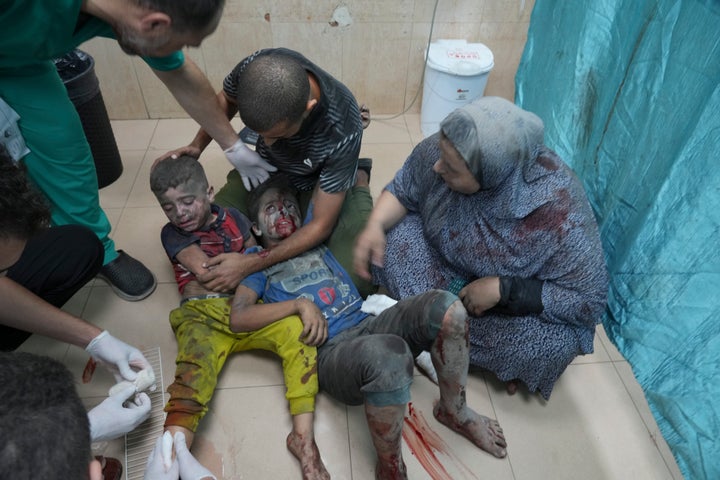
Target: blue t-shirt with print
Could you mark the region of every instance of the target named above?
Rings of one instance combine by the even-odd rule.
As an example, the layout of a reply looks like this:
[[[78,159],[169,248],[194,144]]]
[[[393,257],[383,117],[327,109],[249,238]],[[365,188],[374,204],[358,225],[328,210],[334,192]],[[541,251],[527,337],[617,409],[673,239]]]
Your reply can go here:
[[[326,246],[322,245],[289,260],[283,261],[264,270],[250,275],[241,282],[242,285],[253,290],[264,303],[284,301],[300,297],[308,298],[316,304],[328,321],[328,340],[342,331],[355,325],[366,318],[367,314],[361,311],[362,299],[357,289],[352,282],[348,274],[340,265]],[[260,251],[261,247],[253,247],[246,250],[247,254]]]

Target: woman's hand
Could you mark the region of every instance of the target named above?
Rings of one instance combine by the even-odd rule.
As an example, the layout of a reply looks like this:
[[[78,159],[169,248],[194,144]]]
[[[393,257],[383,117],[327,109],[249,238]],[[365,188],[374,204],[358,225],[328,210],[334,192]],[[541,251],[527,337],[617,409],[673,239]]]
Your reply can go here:
[[[500,278],[495,276],[480,278],[470,283],[460,290],[458,295],[469,314],[474,317],[478,317],[485,311],[495,306],[500,300]]]
[[[380,223],[369,221],[366,226],[357,239],[354,249],[354,261],[353,265],[356,272],[360,277],[370,281],[371,277],[369,267],[370,263],[378,267],[382,267],[384,263],[384,257],[386,246],[386,236],[383,228]]]

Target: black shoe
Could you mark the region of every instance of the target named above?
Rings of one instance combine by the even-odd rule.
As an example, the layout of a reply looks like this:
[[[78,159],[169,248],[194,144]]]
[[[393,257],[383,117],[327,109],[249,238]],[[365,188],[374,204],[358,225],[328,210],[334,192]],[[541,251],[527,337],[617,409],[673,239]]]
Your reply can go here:
[[[119,256],[114,260],[108,264],[103,266],[97,276],[97,277],[106,281],[120,298],[130,301],[139,301],[149,296],[155,290],[157,283],[154,274],[140,262],[127,254],[122,250],[117,250]]]

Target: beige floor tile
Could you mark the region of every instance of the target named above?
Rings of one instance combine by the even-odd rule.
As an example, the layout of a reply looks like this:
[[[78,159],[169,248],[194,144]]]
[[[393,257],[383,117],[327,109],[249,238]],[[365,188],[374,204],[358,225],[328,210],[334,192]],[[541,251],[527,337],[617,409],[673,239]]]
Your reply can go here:
[[[370,183],[371,193],[375,201],[384,188],[394,177],[397,172],[401,167],[412,150],[412,145],[408,142],[404,143],[382,143],[384,144],[363,143],[361,150],[361,157],[369,157],[373,159],[372,173]]]
[[[584,355],[579,355],[573,360],[572,364],[584,364],[588,363],[609,362],[610,358],[603,344],[600,340],[598,335],[596,331],[594,338],[594,351],[592,354]]]
[[[284,379],[282,369],[281,359],[271,352],[257,351],[248,351],[233,354],[228,358],[218,383],[218,388],[237,388],[275,386],[284,386]]]
[[[411,140],[403,116],[385,119],[382,115],[372,115],[372,106],[371,113],[372,117],[370,125],[364,130],[363,137],[363,144],[382,143],[391,143],[410,142]]]
[[[189,118],[184,119],[164,119],[158,120],[157,126],[149,144],[149,148],[160,150],[171,150],[188,145],[192,141],[199,129],[199,125],[194,120]]]
[[[414,146],[424,139],[424,136],[421,130],[421,118],[420,114],[411,114],[409,113],[404,115],[406,123],[406,126],[410,135],[412,143]]]
[[[103,208],[122,208],[126,206],[130,192],[137,179],[138,173],[144,158],[146,150],[124,150],[120,152],[123,166],[123,171],[120,177],[111,184],[99,190],[100,198],[100,203]]]
[[[302,478],[299,464],[286,448],[285,440],[291,429],[291,422],[286,403],[283,386],[217,390],[209,407],[209,411],[200,424],[192,450],[199,460],[220,479],[285,479]],[[344,406],[325,399],[321,396],[319,400],[315,422],[316,439],[324,461],[334,478],[349,478],[348,440]]]
[[[597,335],[604,346],[609,356],[612,361],[625,361],[625,359],[614,344],[609,338],[602,324],[597,326]]]
[[[150,144],[150,140],[154,133],[159,120],[117,120],[111,121],[111,125],[119,150],[144,150],[148,148]]]
[[[160,239],[161,229],[167,222],[167,218],[159,206],[147,207],[125,208],[114,232],[114,238],[117,245],[141,262],[154,273],[159,283],[175,283],[172,267],[162,246]]]
[[[625,478],[655,480],[673,478],[649,435],[612,363],[596,363],[581,365],[570,365],[557,383],[550,400],[545,402],[528,399],[522,395],[497,394],[491,390],[491,396],[508,441],[509,458],[516,480],[544,478],[563,479],[612,479]]]
[[[646,427],[651,438],[655,443],[672,475],[675,480],[682,480],[683,476],[679,469],[670,449],[661,433],[654,417],[651,412],[642,388],[637,381],[628,362],[622,361],[620,362],[615,362],[614,365],[621,379],[628,391],[636,408]]]

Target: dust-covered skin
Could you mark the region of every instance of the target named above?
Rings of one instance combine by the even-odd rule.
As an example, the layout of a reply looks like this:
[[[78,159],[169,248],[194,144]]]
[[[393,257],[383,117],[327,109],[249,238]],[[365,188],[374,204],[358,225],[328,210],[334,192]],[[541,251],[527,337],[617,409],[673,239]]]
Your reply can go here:
[[[478,414],[467,405],[465,389],[469,364],[469,352],[467,311],[459,300],[452,304],[443,317],[442,326],[432,347],[431,356],[439,378],[440,398],[434,409],[434,417],[449,428],[463,435],[480,448],[499,458],[505,457],[507,444],[502,429],[497,421]]]
[[[293,416],[293,429],[288,436],[286,440],[287,448],[298,460],[301,466],[303,480],[329,480],[330,476],[322,461],[319,450],[315,441],[312,422],[313,418],[312,412]]]
[[[401,440],[405,409],[405,405],[400,405],[377,407],[365,403],[366,418],[378,459],[376,466],[375,475],[377,480],[398,480],[407,479],[406,467],[402,457]]]

